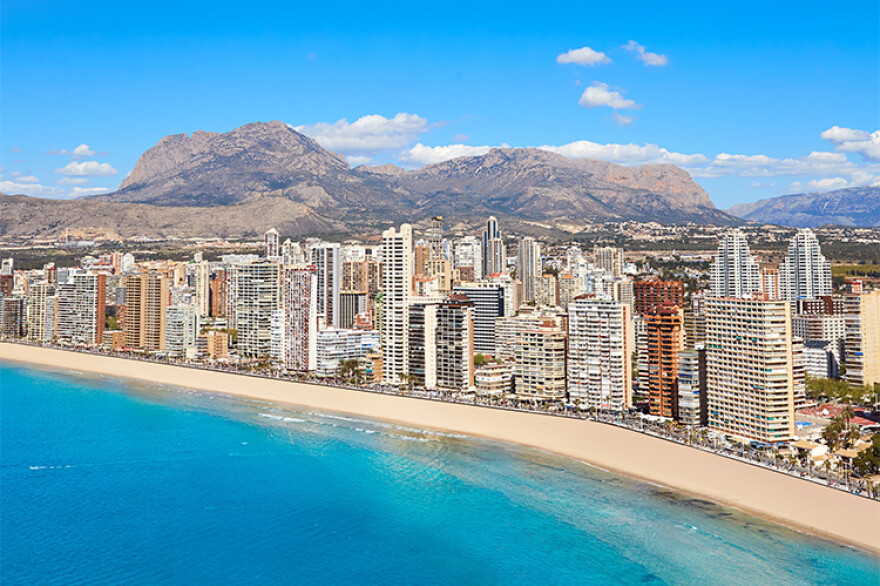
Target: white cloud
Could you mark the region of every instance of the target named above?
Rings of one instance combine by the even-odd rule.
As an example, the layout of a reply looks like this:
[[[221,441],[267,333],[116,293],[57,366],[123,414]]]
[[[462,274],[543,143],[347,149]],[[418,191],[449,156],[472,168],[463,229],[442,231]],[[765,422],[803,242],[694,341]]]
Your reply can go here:
[[[858,130],[844,127],[840,127],[836,125],[820,133],[821,138],[832,143],[840,143],[850,141],[867,140],[870,134],[866,131]]]
[[[832,178],[824,178],[816,180],[812,180],[808,182],[809,186],[818,191],[827,191],[841,189],[848,186],[849,182],[845,178],[839,177],[834,177]]]
[[[612,114],[612,119],[617,125],[622,126],[627,126],[631,124],[635,120],[635,116],[620,115],[617,111]]]
[[[610,63],[611,60],[604,52],[596,51],[587,46],[577,49],[572,49],[567,52],[557,56],[556,61],[561,64],[578,64],[588,66]]]
[[[587,108],[606,106],[615,109],[637,109],[641,107],[632,100],[625,99],[621,93],[617,91],[609,89],[609,85],[599,82],[594,82],[591,86],[585,89],[579,101],[580,105]]]
[[[333,124],[325,123],[298,126],[294,129],[313,138],[326,149],[345,154],[371,155],[388,150],[405,148],[416,140],[420,134],[427,132],[428,124],[426,119],[414,114],[399,113],[390,119],[380,115],[367,115],[351,123],[342,119]]]
[[[56,181],[57,184],[62,185],[80,185],[88,183],[88,179],[81,177],[64,177]]]
[[[88,146],[87,144],[83,143],[78,146],[71,151],[64,149],[56,150],[52,150],[45,154],[54,155],[59,155],[77,157],[85,157],[105,154],[107,153],[99,153]]]
[[[74,187],[69,193],[69,197],[74,198],[105,193],[111,191],[111,189],[103,187],[92,187],[88,188]]]
[[[868,131],[833,126],[833,127],[821,133],[821,137],[835,146],[835,150],[842,153],[850,152],[859,154],[871,161],[880,161],[880,130],[869,133]]]
[[[707,157],[701,154],[686,154],[669,151],[654,144],[639,145],[635,144],[603,144],[582,140],[559,146],[542,146],[538,148],[560,154],[570,159],[595,159],[624,165],[653,164],[669,163],[683,166],[696,165],[708,161]]]
[[[369,163],[372,161],[372,158],[368,156],[347,156],[346,160],[352,167]]]
[[[22,173],[14,170],[11,174],[15,181],[19,183],[40,183],[40,179],[33,175],[26,175]]]
[[[623,49],[637,53],[637,58],[644,62],[646,66],[664,66],[668,64],[668,59],[666,55],[649,52],[646,51],[645,47],[633,40],[630,40],[627,44],[622,46]]]
[[[115,175],[118,171],[108,163],[100,163],[96,161],[89,161],[79,162],[73,161],[64,167],[54,171],[58,174],[76,176],[102,176]]]
[[[497,147],[487,146],[472,146],[461,144],[455,144],[443,146],[430,147],[419,143],[411,148],[400,153],[398,158],[400,162],[408,166],[418,166],[432,164],[460,157],[469,156],[478,156],[484,154]],[[504,144],[499,148],[506,148],[509,146]]]
[[[0,192],[8,194],[21,194],[39,197],[56,197],[64,193],[60,188],[49,186],[45,186],[38,183],[24,182],[8,181],[0,181]]]

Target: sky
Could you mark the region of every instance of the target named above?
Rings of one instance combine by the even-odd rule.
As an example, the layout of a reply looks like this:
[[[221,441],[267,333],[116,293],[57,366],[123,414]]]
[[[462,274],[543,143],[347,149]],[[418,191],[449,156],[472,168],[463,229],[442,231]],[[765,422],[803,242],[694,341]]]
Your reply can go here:
[[[351,165],[393,163],[412,168],[501,146],[546,148],[572,158],[595,158],[622,164],[673,163],[687,169],[720,208],[773,196],[880,183],[880,2],[850,1],[836,10],[826,2],[588,2],[535,4],[458,2],[434,3],[238,3],[3,0],[0,18],[0,192],[67,199],[116,189],[143,153],[166,135],[198,131],[226,132],[249,122],[281,120],[347,157]]]

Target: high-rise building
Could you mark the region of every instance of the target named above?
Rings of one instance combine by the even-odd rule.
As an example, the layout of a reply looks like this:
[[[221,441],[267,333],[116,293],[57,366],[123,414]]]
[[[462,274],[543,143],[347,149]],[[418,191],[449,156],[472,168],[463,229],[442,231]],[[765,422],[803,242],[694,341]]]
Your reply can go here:
[[[280,308],[280,266],[277,262],[261,261],[233,265],[234,313],[234,326],[237,331],[237,347],[240,355],[252,358],[261,358],[271,356],[271,330],[273,312]]]
[[[812,230],[802,228],[790,241],[787,255],[780,266],[779,273],[779,282],[781,297],[790,301],[794,301],[801,298],[810,299],[832,293],[830,264],[822,254],[818,240]]]
[[[742,231],[737,229],[731,231],[720,240],[717,255],[710,269],[710,290],[713,297],[743,298],[752,293],[760,291],[759,272],[758,264],[751,254],[747,240]]]
[[[515,360],[516,342],[516,336],[518,332],[531,329],[537,329],[546,326],[566,330],[567,324],[564,313],[554,308],[527,308],[516,315],[505,313],[505,317],[495,318],[495,348],[494,357],[498,360],[505,362],[511,362]]]
[[[165,349],[169,354],[181,356],[196,352],[200,324],[197,306],[192,304],[167,305],[165,312]]]
[[[437,305],[440,300],[434,299],[411,303],[408,312],[408,318],[409,322],[407,346],[408,355],[407,360],[407,377],[418,385],[431,389],[436,388],[437,380],[437,371],[436,367],[437,359],[436,333],[437,325]]]
[[[323,327],[340,327],[339,300],[341,279],[340,248],[339,243],[326,243],[322,242],[312,245],[311,250],[311,263],[316,268],[317,288],[317,309],[319,324]]]
[[[76,273],[68,275],[65,282],[57,286],[56,334],[60,340],[73,344],[97,345],[102,343],[106,316],[106,276]]]
[[[759,278],[759,290],[769,299],[781,299],[780,280],[780,274],[778,269],[764,267],[760,269]]]
[[[707,396],[710,427],[726,433],[766,442],[780,442],[789,440],[795,433],[794,404],[794,364],[789,303],[782,300],[711,298],[706,303]]]
[[[458,392],[464,392],[474,389],[474,303],[464,295],[452,295],[436,306],[436,385],[439,390]]]
[[[649,414],[657,416],[678,419],[678,391],[677,387],[679,354],[684,348],[683,316],[679,307],[671,303],[666,303],[644,316],[647,339],[648,368],[647,387],[649,402]]]
[[[9,337],[22,337],[26,335],[27,329],[27,321],[26,316],[27,312],[26,297],[18,295],[0,297],[0,334]]]
[[[31,285],[28,290],[27,299],[27,337],[36,341],[51,341],[55,334],[55,287],[47,282],[39,282]]]
[[[6,258],[1,260],[0,261],[0,275],[5,276],[9,276],[14,274],[14,258]]]
[[[863,292],[859,294],[846,296],[845,302],[845,351],[846,379],[853,385],[871,386],[880,382],[880,289],[876,289],[869,293]]]
[[[265,253],[265,258],[269,259],[279,257],[281,253],[279,240],[280,240],[278,231],[271,227],[264,235]]]
[[[342,328],[352,328],[358,315],[368,311],[368,298],[366,292],[354,292],[342,291],[340,294],[340,323]]]
[[[275,311],[272,335],[272,356],[285,370],[314,371],[317,367],[318,311],[317,307],[318,281],[315,267],[311,265],[284,266],[281,270],[281,293],[280,307]]]
[[[643,315],[654,313],[665,304],[671,304],[680,308],[684,307],[684,289],[682,281],[666,281],[653,279],[655,280],[636,281],[633,285],[634,293],[634,300],[633,311],[638,314]]]
[[[496,350],[495,344],[496,338],[496,318],[508,315],[505,309],[505,294],[504,287],[498,283],[480,282],[478,283],[462,283],[454,287],[453,292],[457,295],[464,295],[474,303],[473,319],[474,335],[474,351],[486,355],[494,355]]]
[[[381,341],[383,360],[383,380],[390,384],[404,383],[403,376],[408,374],[409,300],[413,274],[412,243],[412,226],[404,223],[398,231],[391,227],[382,233],[382,287],[383,291],[381,313],[382,320]]]
[[[487,220],[487,225],[483,232],[482,242],[483,268],[483,275],[486,276],[506,272],[507,268],[506,251],[497,220],[493,215]]]
[[[129,275],[124,278],[126,308],[124,329],[125,333],[125,346],[132,348],[153,351],[165,351],[165,334],[166,310],[169,300],[169,278],[155,273]]]
[[[616,277],[622,275],[623,271],[623,252],[620,248],[610,247],[597,247],[594,248],[594,264],[596,268]]]
[[[200,317],[206,317],[210,315],[211,301],[211,278],[210,263],[206,261],[201,261],[190,264],[191,278],[191,286],[193,287],[198,311]]]
[[[566,332],[550,320],[538,327],[516,331],[514,341],[514,377],[515,393],[520,400],[555,401],[564,400],[566,396]]]
[[[586,280],[582,277],[569,274],[563,274],[558,277],[559,301],[558,305],[565,310],[575,298],[588,292],[587,291]]]
[[[552,274],[545,274],[535,278],[535,301],[536,305],[541,306],[556,307],[560,305],[559,300],[559,286],[556,276]]]
[[[472,267],[472,273],[469,280],[480,280],[483,276],[483,258],[481,241],[477,237],[471,236],[467,236],[458,240],[455,245],[454,252],[454,258],[455,268],[462,270],[467,267]]]
[[[536,280],[541,273],[541,257],[540,246],[533,238],[527,236],[520,240],[517,253],[517,277],[521,284],[520,304],[526,304],[535,300],[535,288]]]
[[[568,384],[570,401],[599,409],[623,410],[631,405],[632,387],[631,356],[633,345],[631,337],[629,306],[605,297],[580,296],[568,307]]]
[[[680,351],[678,357],[678,420],[681,424],[691,426],[708,426],[708,415],[706,377],[706,351],[703,344],[697,344],[694,348]]]

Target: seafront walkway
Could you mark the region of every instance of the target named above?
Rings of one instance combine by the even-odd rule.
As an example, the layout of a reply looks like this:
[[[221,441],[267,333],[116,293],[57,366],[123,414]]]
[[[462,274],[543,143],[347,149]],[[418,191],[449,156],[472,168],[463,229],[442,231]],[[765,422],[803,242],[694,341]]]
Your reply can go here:
[[[678,426],[671,420],[660,420],[629,411],[581,410],[575,406],[538,404],[500,398],[480,397],[475,395],[428,390],[411,385],[359,384],[341,377],[320,378],[299,373],[271,370],[253,370],[233,364],[213,363],[209,364],[149,355],[136,352],[119,352],[101,349],[41,343],[5,338],[2,342],[146,362],[171,365],[191,369],[221,372],[256,378],[270,379],[374,393],[475,406],[483,408],[527,412],[550,417],[585,420],[621,428],[724,457],[869,499],[880,500],[880,486],[874,486],[865,479],[854,476],[850,470],[838,471],[807,466],[798,458],[781,454],[777,449],[757,450],[746,443],[733,441],[720,433],[701,428],[697,429]]]

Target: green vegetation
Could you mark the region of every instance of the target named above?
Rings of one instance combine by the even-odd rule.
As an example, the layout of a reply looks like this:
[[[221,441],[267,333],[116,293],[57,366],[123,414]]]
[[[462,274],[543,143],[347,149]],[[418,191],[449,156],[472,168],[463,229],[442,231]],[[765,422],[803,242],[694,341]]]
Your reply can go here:
[[[815,400],[841,401],[847,404],[862,404],[868,402],[876,402],[880,391],[880,386],[876,385],[873,388],[851,385],[845,381],[825,378],[814,378],[808,376],[806,381],[807,391],[810,397]]]
[[[481,353],[479,353],[474,356],[474,364],[477,368],[485,365],[489,363],[489,360]]]
[[[880,472],[880,433],[875,433],[872,438],[872,443],[870,447],[860,452],[858,456],[853,461],[853,468],[861,475],[866,476]]]
[[[853,408],[848,404],[847,407],[827,425],[822,434],[830,450],[834,450],[841,446],[845,448],[851,447],[854,442],[859,439],[860,435],[859,427],[851,422],[855,415]]]
[[[353,358],[351,359],[346,359],[341,361],[338,370],[339,376],[351,380],[358,380],[361,375],[358,358]]]
[[[880,265],[876,264],[863,264],[857,265],[850,264],[846,265],[839,265],[831,268],[832,276],[837,277],[880,277]]]
[[[114,316],[107,316],[105,322],[105,330],[116,330],[120,329],[118,326],[117,318]]]

